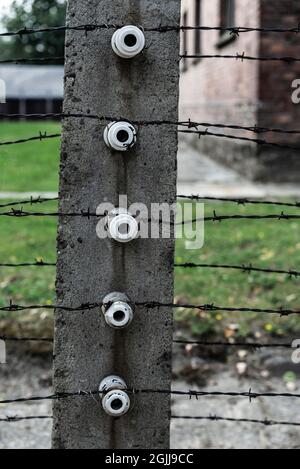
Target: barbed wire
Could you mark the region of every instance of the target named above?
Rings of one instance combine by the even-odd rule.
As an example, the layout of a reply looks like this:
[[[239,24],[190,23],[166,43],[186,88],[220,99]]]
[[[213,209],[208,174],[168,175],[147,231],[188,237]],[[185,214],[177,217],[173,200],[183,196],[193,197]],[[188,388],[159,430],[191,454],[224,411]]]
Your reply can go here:
[[[58,201],[59,199],[58,197],[46,198],[39,196],[41,197],[32,197],[29,199],[17,201],[13,201],[8,203],[2,204],[0,204],[0,209],[7,208],[20,205],[30,205],[47,203],[55,201]]]
[[[217,415],[201,416],[183,416],[171,415],[171,419],[176,420],[186,420],[205,421],[220,422],[243,423],[256,424],[266,426],[291,426],[298,427],[300,426],[300,422],[296,422],[280,421],[266,419],[262,420],[256,419],[238,418],[222,417]]]
[[[174,268],[184,268],[188,269],[197,268],[223,269],[236,270],[242,271],[244,273],[249,274],[253,272],[271,274],[287,275],[291,278],[297,278],[300,276],[300,272],[293,269],[283,270],[285,269],[275,269],[259,267],[256,267],[251,264],[245,265],[247,264],[239,265],[222,264],[192,263],[193,262],[179,263],[174,262]],[[38,259],[33,262],[11,263],[0,263],[0,267],[8,267],[12,268],[23,267],[56,267],[56,262],[47,262],[42,259]]]
[[[249,348],[255,350],[266,348],[285,348],[292,349],[292,343],[269,343],[247,342],[233,342],[215,341],[195,340],[191,339],[187,340],[179,339],[174,339],[173,342],[174,344],[183,345],[193,345],[209,347],[214,347],[245,348]],[[0,340],[7,342],[42,342],[53,343],[53,338],[47,337],[20,337],[0,336]],[[297,346],[293,348],[300,348],[297,344]]]
[[[4,341],[5,342],[42,342],[53,343],[53,338],[48,338],[30,337],[14,337],[4,336],[0,336],[0,340]]]
[[[261,205],[282,206],[294,208],[300,208],[300,202],[284,202],[276,201],[260,200],[256,200],[244,198],[230,198],[214,197],[210,197],[195,195],[178,195],[176,199],[188,199],[196,201],[204,201],[223,202],[234,203],[238,205]],[[19,201],[14,201],[4,204],[0,204],[0,208],[7,208],[16,206],[21,205],[28,205],[41,204],[60,200],[59,197],[30,197],[32,198]]]
[[[292,269],[286,270],[255,267],[251,264],[247,265],[214,264],[198,263],[192,263],[186,262],[188,263],[175,263],[174,266],[176,268],[187,268],[185,269],[198,268],[220,269],[237,270],[244,272],[242,273],[246,273],[256,272],[261,273],[274,274],[287,275],[292,278],[294,277],[297,278],[300,276],[300,272]]]
[[[300,62],[300,58],[296,57],[255,57],[246,55],[244,51],[242,54],[238,53],[235,55],[228,55],[214,54],[210,55],[200,54],[181,54],[179,59],[230,59],[241,60],[242,62],[247,61],[275,62],[284,62],[289,64],[296,63]]]
[[[296,220],[300,220],[300,215],[292,214],[287,214],[283,212],[279,214],[272,214],[258,215],[254,214],[248,215],[243,215],[239,214],[233,215],[217,215],[216,211],[214,211],[213,216],[207,216],[199,218],[195,218],[190,220],[185,220],[181,222],[171,222],[170,226],[180,226],[186,224],[190,224],[198,222],[219,222],[231,220],[255,220],[259,221],[264,220],[284,221]],[[0,212],[0,217],[13,217],[17,218],[38,217],[81,217],[90,219],[93,218],[105,218],[106,215],[100,215],[94,212],[89,209],[78,212],[29,212],[22,209],[16,209],[12,208],[11,211],[4,212]],[[149,218],[147,221],[141,218],[140,221],[156,222],[162,224],[167,224],[162,221]]]
[[[276,148],[293,150],[298,151],[300,150],[300,147],[291,146],[291,145],[277,143],[268,141],[264,139],[257,139],[246,137],[239,136],[220,133],[211,132],[206,129],[205,131],[195,130],[183,130],[179,129],[178,132],[185,134],[196,134],[199,138],[206,137],[214,137],[253,143],[258,145],[267,146],[271,146]],[[34,136],[18,140],[2,142],[0,142],[0,146],[5,146],[18,144],[22,144],[34,141],[41,141],[49,139],[61,138],[62,134],[51,134],[49,135],[45,132],[44,134],[40,132],[39,136]],[[132,124],[136,124],[133,121]],[[157,125],[156,123],[151,125]],[[229,126],[226,128],[230,128]],[[191,127],[188,128],[191,129]]]
[[[272,142],[262,139],[257,139],[246,137],[231,135],[228,134],[211,132],[206,129],[205,131],[193,130],[178,130],[179,133],[186,134],[191,134],[198,135],[199,139],[203,137],[212,137],[232,140],[239,141],[254,143],[258,145],[265,146],[269,146],[282,149],[286,149],[295,151],[299,151],[300,147],[297,147],[289,145]]]
[[[10,268],[29,267],[56,267],[57,264],[53,262],[53,263],[38,260],[34,262],[27,262],[29,263],[23,262],[25,263],[0,263],[0,267]]]
[[[184,121],[168,120],[140,120],[130,119],[124,117],[102,116],[96,114],[86,113],[59,113],[37,114],[15,114],[1,113],[0,118],[5,119],[9,118],[36,119],[42,120],[47,119],[83,118],[99,120],[100,122],[129,121],[133,124],[141,126],[154,125],[172,125],[182,127],[186,127],[189,129],[198,129],[198,127],[204,127],[209,128],[211,127],[223,129],[240,130],[251,132],[259,134],[264,133],[294,134],[295,135],[300,134],[300,129],[286,129],[261,127],[256,125],[250,126],[217,123],[201,122],[196,122],[190,119]],[[37,140],[49,138],[55,138],[47,135],[45,132],[40,132],[39,136],[34,136],[27,140],[19,142],[3,142],[3,144],[23,143],[35,139]],[[61,137],[58,133],[55,137]]]
[[[11,141],[0,142],[0,146],[6,146],[10,145],[21,144],[30,142],[35,141],[42,141],[47,139],[51,139],[60,138],[61,136],[61,134],[50,134],[39,132],[39,135],[37,136],[30,137],[17,140]]]
[[[5,416],[4,418],[0,418],[0,422],[3,423],[17,423],[21,421],[41,420],[52,419],[53,419],[53,416],[42,415],[39,415],[35,416],[22,416],[24,417],[18,416]]]
[[[255,215],[257,214],[249,215],[239,215],[241,214],[234,215],[217,215],[215,210],[213,216],[209,216],[191,219],[192,220],[187,220],[180,222],[174,222],[174,225],[177,226],[199,222],[210,222],[208,221],[219,222],[233,220],[254,220],[258,221],[265,220],[275,220],[279,221],[286,220],[286,221],[291,220],[296,220],[300,219],[300,215],[286,214],[283,211],[281,214],[277,214]]]
[[[230,202],[234,203],[238,205],[264,205],[283,206],[296,208],[300,208],[300,202],[284,202],[274,201],[262,200],[258,200],[243,198],[216,197],[211,197],[195,195],[178,195],[176,199],[188,199],[196,201],[207,201],[226,202]]]
[[[247,342],[232,342],[216,341],[194,340],[192,339],[188,340],[184,340],[177,339],[172,342],[179,345],[194,345],[208,347],[218,347],[241,348],[249,348],[255,350],[266,348],[285,348],[292,349],[292,343],[269,343]],[[300,345],[296,347],[294,347],[295,349],[300,348]]]
[[[62,62],[64,61],[64,57],[43,57],[41,58],[22,58],[10,59],[0,60],[0,64],[17,64],[15,65],[22,64],[35,64],[53,62]]]
[[[133,395],[152,394],[158,394],[193,398],[199,399],[199,397],[243,397],[248,398],[250,403],[254,400],[260,398],[300,398],[300,394],[294,393],[288,393],[262,392],[260,393],[251,391],[252,389],[246,392],[242,392],[228,391],[229,392],[213,391],[187,390],[186,391],[165,389],[147,389],[129,388],[126,392]],[[49,400],[59,400],[80,397],[90,397],[94,399],[94,396],[100,396],[106,393],[98,391],[86,391],[80,390],[76,392],[72,392],[58,393],[45,396],[32,396],[0,400],[0,405],[8,404],[40,401]]]
[[[280,308],[279,309],[240,307],[236,307],[218,306],[214,304],[205,304],[201,305],[191,304],[165,303],[153,301],[142,302],[135,302],[136,306],[144,307],[147,309],[163,308],[184,309],[196,310],[204,312],[235,312],[254,313],[277,314],[281,316],[300,315],[300,310]],[[15,304],[11,301],[9,305],[0,307],[0,311],[5,312],[21,312],[34,309],[59,310],[69,312],[79,312],[92,310],[103,306],[103,302],[85,303],[75,307],[60,305],[23,305]]]
[[[144,32],[158,32],[165,33],[175,31],[175,32],[200,30],[205,31],[212,31],[227,32],[235,36],[237,36],[242,33],[254,32],[275,33],[291,33],[300,34],[300,24],[299,24],[292,28],[272,27],[267,28],[257,27],[249,27],[239,26],[231,27],[209,26],[202,25],[198,26],[178,25],[161,25],[150,27],[145,27],[138,25]],[[0,33],[0,37],[7,37],[18,36],[21,38],[24,36],[43,33],[64,33],[68,31],[80,31],[86,33],[99,30],[121,29],[120,28],[125,25],[108,24],[105,23],[101,24],[64,25],[55,27],[27,28],[25,26],[19,30]]]
[[[182,126],[190,128],[206,127],[212,127],[224,129],[239,130],[256,133],[258,134],[265,133],[269,133],[290,134],[294,135],[300,134],[300,129],[289,129],[273,128],[261,127],[256,125],[250,126],[246,126],[230,124],[217,123],[195,122],[190,119],[186,121],[178,121],[178,123],[172,123],[175,125]]]
[[[262,420],[256,419],[238,418],[222,417],[217,415],[201,416],[185,416],[171,415],[171,420],[188,420],[203,421],[222,422],[239,423],[243,423],[256,424],[266,426],[291,426],[296,427],[300,426],[300,423],[297,422],[279,421],[267,419]],[[17,423],[22,421],[41,420],[49,420],[53,419],[53,416],[47,415],[38,415],[36,416],[27,416],[23,417],[19,416],[7,416],[3,418],[0,418],[0,423]]]

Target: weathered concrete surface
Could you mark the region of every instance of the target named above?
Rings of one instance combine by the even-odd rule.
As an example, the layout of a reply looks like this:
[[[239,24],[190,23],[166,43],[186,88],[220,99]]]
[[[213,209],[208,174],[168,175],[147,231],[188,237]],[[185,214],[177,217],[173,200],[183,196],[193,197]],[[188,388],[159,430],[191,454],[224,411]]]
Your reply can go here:
[[[114,55],[110,45],[113,30],[102,30],[85,34],[81,32],[68,33],[66,41],[66,78],[64,111],[123,117],[136,120],[151,119],[177,119],[178,95],[178,67],[179,35],[175,33],[146,33],[147,48],[144,54],[131,61],[122,60]],[[78,208],[95,210],[100,203],[107,201],[117,204],[119,194],[127,194],[130,203],[174,202],[176,193],[176,167],[177,131],[170,126],[144,126],[139,129],[138,145],[127,155],[112,154],[105,146],[102,137],[104,126],[95,120],[66,119],[64,123],[61,160],[60,209],[65,212]],[[56,392],[67,392],[96,390],[103,376],[112,373],[120,373],[129,385],[137,388],[170,388],[171,375],[172,311],[138,308],[133,324],[123,332],[114,332],[105,325],[99,310],[76,313],[56,312],[55,337],[54,387]],[[133,301],[173,301],[173,240],[138,240],[128,245],[119,245],[109,240],[101,240],[96,237],[96,219],[69,218],[60,220],[58,235],[58,257],[57,294],[60,304],[75,306],[89,302],[100,301],[108,292],[119,290],[127,293]],[[169,443],[169,397],[161,395],[135,395],[133,410],[126,416],[115,422],[104,414],[98,399],[82,397],[62,400],[54,404],[53,448],[166,448]],[[79,0],[69,0],[68,24],[99,23],[120,24],[141,24],[145,27],[167,24],[178,24],[180,16],[180,0],[124,0],[118,3],[107,0],[91,0],[87,3]]]

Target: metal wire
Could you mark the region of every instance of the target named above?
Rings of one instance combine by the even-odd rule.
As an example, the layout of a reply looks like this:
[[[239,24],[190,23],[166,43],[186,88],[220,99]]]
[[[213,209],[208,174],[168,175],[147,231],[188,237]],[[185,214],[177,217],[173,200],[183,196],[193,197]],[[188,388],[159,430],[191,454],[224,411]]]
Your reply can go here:
[[[201,416],[182,416],[172,415],[170,419],[177,420],[185,420],[205,421],[220,422],[243,423],[256,424],[266,426],[291,426],[298,427],[300,426],[300,422],[277,421],[273,420],[265,419],[264,420],[254,419],[238,418],[222,417],[217,415]]]
[[[176,199],[189,199],[195,201],[202,201],[225,202],[230,202],[245,206],[246,205],[265,205],[282,206],[298,208],[300,207],[300,202],[286,202],[272,201],[256,200],[244,198],[230,198],[214,197],[210,197],[195,195],[178,195]]]
[[[39,415],[35,416],[28,416],[24,417],[16,416],[7,416],[3,418],[0,418],[0,422],[3,423],[16,423],[22,421],[40,420],[53,419],[53,416]]]
[[[5,342],[42,342],[53,343],[53,338],[49,338],[27,337],[14,337],[4,336],[0,336],[0,340],[1,340]]]
[[[87,113],[59,113],[37,114],[9,114],[1,113],[0,118],[5,119],[11,118],[14,119],[18,118],[27,119],[36,119],[40,120],[47,119],[83,118],[98,120],[101,122],[111,122],[124,120],[129,121],[133,124],[138,126],[157,125],[172,125],[182,127],[186,127],[189,129],[197,129],[200,127],[210,128],[211,127],[223,129],[240,130],[251,132],[259,134],[264,133],[269,133],[290,134],[295,135],[300,134],[300,129],[290,129],[272,128],[260,127],[256,125],[250,126],[216,123],[200,122],[196,122],[190,119],[184,121],[166,120],[137,120],[125,118],[124,116],[99,116],[95,114]],[[39,137],[32,137],[38,140],[40,139],[53,138],[45,133],[40,132]],[[55,135],[58,137],[61,135]],[[10,144],[10,142],[4,144]]]
[[[276,309],[262,309],[260,308],[236,307],[219,306],[212,304],[201,305],[189,304],[159,303],[161,302],[149,301],[151,302],[135,302],[135,306],[140,306],[149,309],[162,308],[185,309],[196,310],[204,312],[233,312],[256,313],[277,314],[281,316],[300,315],[300,310],[286,309],[282,308]],[[0,311],[7,312],[21,312],[35,309],[58,310],[69,312],[80,312],[92,310],[103,306],[102,302],[87,303],[74,307],[62,305],[21,305],[15,304],[11,301],[9,305],[0,307]]]
[[[172,420],[187,420],[219,422],[243,423],[256,424],[266,426],[291,426],[296,427],[300,426],[300,423],[296,422],[280,421],[265,419],[264,420],[254,419],[238,418],[222,417],[217,415],[201,416],[183,416],[171,415]],[[3,418],[0,418],[0,423],[17,423],[22,421],[41,420],[49,420],[53,419],[53,416],[47,415],[38,415],[36,416],[29,416],[25,417],[17,416],[7,416]]]
[[[266,348],[285,348],[292,349],[292,343],[269,343],[247,342],[230,342],[195,340],[192,339],[188,340],[183,340],[177,339],[172,341],[174,344],[183,345],[193,345],[209,347],[214,347],[245,348],[249,348],[255,350]],[[53,343],[53,338],[26,337],[18,337],[0,336],[0,340],[7,342],[42,342]],[[299,346],[294,348],[300,348],[300,344]]]
[[[180,59],[232,59],[244,61],[250,61],[273,62],[284,62],[289,64],[296,63],[300,62],[300,58],[296,57],[261,57],[247,56],[244,51],[242,54],[238,53],[235,55],[223,55],[217,54],[213,55],[195,54],[190,55],[188,54],[184,54],[180,55]]]
[[[64,57],[45,57],[41,58],[23,58],[11,59],[0,60],[0,64],[35,64],[53,62],[62,62],[64,61]]]
[[[56,201],[60,200],[59,199],[58,197],[50,198],[37,197],[37,198],[32,197],[29,199],[18,201],[13,201],[8,203],[2,204],[0,204],[0,208],[7,208],[16,206],[21,205],[28,205],[41,204]]]
[[[221,269],[238,270],[248,274],[249,273],[254,272],[272,274],[288,275],[291,278],[297,278],[300,276],[300,272],[292,269],[287,270],[275,269],[263,268],[255,267],[251,264],[247,265],[231,265],[221,264],[189,263],[175,263],[174,266],[176,268],[184,268],[189,269],[198,268]]]
[[[126,391],[131,395],[144,394],[157,394],[186,397],[199,399],[199,397],[243,397],[248,398],[250,403],[257,398],[300,398],[300,394],[294,393],[272,393],[270,392],[254,393],[251,388],[248,392],[235,392],[231,391],[227,392],[213,391],[208,391],[190,390],[184,391],[164,389],[140,389],[130,388]],[[102,394],[99,390],[93,391],[84,391],[80,390],[76,392],[60,393],[44,396],[31,396],[12,399],[5,399],[0,401],[0,405],[8,404],[40,401],[49,400],[58,400],[79,397],[88,397],[99,396]]]
[[[183,340],[177,339],[172,342],[181,345],[194,345],[208,347],[220,347],[239,348],[243,347],[244,348],[249,348],[255,350],[266,348],[285,348],[292,349],[292,343],[269,343],[247,342],[231,342],[213,341],[195,340],[189,339],[191,340]],[[294,348],[300,348],[300,344],[299,346]]]
[[[296,208],[300,208],[300,202],[285,202],[261,200],[256,200],[244,198],[230,198],[212,197],[208,197],[196,195],[178,195],[176,199],[189,199],[195,201],[202,201],[225,202],[230,202],[234,203],[238,205],[261,205],[282,206]],[[0,208],[6,208],[21,205],[28,205],[41,204],[59,200],[58,197],[51,198],[37,197],[38,198],[31,197],[30,199],[26,199],[21,201],[15,201],[3,204],[0,204]]]
[[[211,132],[207,130],[203,131],[193,130],[178,130],[179,133],[188,134],[193,134],[198,135],[199,138],[206,137],[206,136],[211,137],[226,139],[238,141],[248,142],[263,146],[269,146],[282,149],[286,149],[290,150],[299,151],[300,147],[297,147],[289,145],[277,143],[270,142],[266,140],[262,139],[255,139],[246,137],[230,135],[228,134]]]
[[[208,216],[200,218],[196,218],[189,220],[185,220],[181,222],[171,222],[171,226],[177,226],[199,222],[219,222],[231,220],[258,220],[256,221],[266,220],[283,221],[296,220],[300,220],[300,215],[292,214],[285,214],[283,211],[279,214],[272,214],[258,215],[254,214],[250,215],[217,215],[215,210],[213,216]],[[39,217],[80,217],[91,219],[92,218],[104,218],[106,215],[100,215],[95,212],[93,212],[89,209],[78,212],[29,212],[22,209],[12,209],[13,210],[6,212],[0,212],[0,217],[12,217],[16,218]],[[165,224],[160,220],[150,219],[146,220],[140,219],[140,221],[156,222],[161,224]]]
[[[0,267],[10,268],[29,267],[56,267],[56,263],[53,263],[41,261],[34,261],[36,262],[28,263],[0,263]]]
[[[300,24],[299,24],[292,28],[288,28],[272,27],[268,28],[254,27],[247,27],[241,26],[231,27],[207,26],[203,25],[199,26],[161,25],[150,27],[140,27],[146,32],[159,32],[163,33],[175,31],[179,32],[182,31],[196,31],[194,30],[211,31],[228,32],[232,35],[237,36],[242,33],[253,32],[276,33],[293,33],[298,34],[300,31]],[[86,34],[93,31],[102,30],[118,29],[125,25],[107,24],[83,24],[81,25],[64,25],[56,27],[29,28],[24,27],[16,31],[9,31],[1,33],[0,37],[8,37],[17,36],[21,38],[24,36],[43,33],[63,33],[67,31],[81,31]]]
[[[39,135],[40,136],[35,136],[27,138],[11,141],[0,142],[0,146],[5,146],[10,145],[21,144],[30,142],[35,141],[42,141],[47,139],[51,139],[60,138],[61,136],[61,134],[51,134],[47,135],[46,131],[45,133],[40,132]]]

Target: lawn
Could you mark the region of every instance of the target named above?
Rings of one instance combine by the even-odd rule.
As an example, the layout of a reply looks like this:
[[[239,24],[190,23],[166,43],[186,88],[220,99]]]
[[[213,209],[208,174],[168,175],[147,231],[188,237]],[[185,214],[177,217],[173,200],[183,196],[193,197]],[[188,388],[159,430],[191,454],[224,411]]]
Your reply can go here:
[[[176,263],[188,262],[242,264],[252,264],[256,266],[299,270],[300,256],[299,221],[270,220],[266,221],[244,221],[209,222],[205,223],[205,243],[203,249],[192,251],[186,249],[184,240],[177,240]],[[247,273],[228,270],[198,269],[176,269],[175,282],[175,300],[200,304],[214,304],[219,306],[261,308],[299,308],[298,279],[282,275]],[[56,191],[58,178],[59,139],[0,147],[1,181],[0,191]],[[297,317],[283,318],[271,315],[220,313],[201,313],[193,311],[180,311],[175,315],[186,335],[229,337],[234,336],[261,337],[267,335],[296,335],[300,333],[300,322]],[[1,242],[0,247],[0,262],[25,262],[40,258],[51,262],[55,261],[56,220],[51,218],[27,218],[17,219],[0,217]],[[0,268],[0,305],[8,304],[11,299],[16,303],[27,304],[41,303],[50,304],[55,301],[55,268]],[[28,314],[18,313],[3,315],[0,321],[1,333],[13,333],[49,335],[52,329],[52,314],[33,310]],[[1,123],[1,141],[37,135],[40,131],[50,133],[59,132],[59,123]],[[215,209],[218,214],[260,214],[281,213],[281,208],[265,206],[244,207],[231,203],[211,203],[205,204],[206,215],[211,215]],[[39,210],[56,210],[56,202],[39,206]],[[299,213],[299,209],[286,209],[286,213]]]
[[[58,185],[58,169],[60,138],[47,140],[37,141],[18,145],[0,146],[0,192],[15,191],[23,192],[44,191],[57,191]],[[11,141],[38,136],[47,132],[48,135],[53,134],[60,133],[60,123],[46,122],[26,122],[22,123],[12,122],[1,122],[0,127],[0,142]]]

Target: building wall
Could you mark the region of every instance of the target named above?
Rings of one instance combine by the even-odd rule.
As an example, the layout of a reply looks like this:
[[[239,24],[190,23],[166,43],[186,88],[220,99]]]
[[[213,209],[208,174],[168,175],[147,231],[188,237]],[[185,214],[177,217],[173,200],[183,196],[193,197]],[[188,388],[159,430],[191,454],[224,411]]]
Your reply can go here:
[[[263,126],[268,126],[292,128],[299,127],[300,119],[300,105],[293,104],[292,99],[292,82],[296,79],[300,79],[300,63],[287,64],[282,62],[272,63],[262,62],[260,68],[260,81],[259,94],[261,105],[259,112],[259,124]],[[269,28],[279,24],[282,28],[294,28],[298,26],[300,19],[300,2],[295,0],[274,0],[271,2],[267,0],[261,0],[262,18],[262,27]],[[281,56],[300,57],[300,38],[299,34],[272,34],[262,33],[260,47],[260,56]],[[299,136],[289,136],[288,141],[300,144]],[[279,141],[285,141],[287,136],[279,136]]]
[[[216,122],[231,122],[235,124],[253,124],[256,120],[256,114],[258,94],[258,67],[256,62],[244,62],[225,59],[203,59],[199,60],[187,59],[187,70],[182,72],[181,81],[181,98],[180,115],[182,119],[190,117],[195,120],[202,120]],[[246,51],[251,55],[257,55],[259,51],[258,33],[242,34],[230,43],[220,46],[220,31],[202,31],[202,54],[234,54]],[[246,26],[259,26],[259,0],[237,0],[236,5],[236,24]],[[202,0],[202,25],[209,26],[220,26],[220,0]],[[187,21],[189,25],[195,26],[195,6],[196,0],[182,0],[182,14],[188,13]],[[188,31],[187,36],[187,54],[194,54],[194,31]]]
[[[250,126],[256,125],[265,127],[298,128],[300,120],[300,105],[292,104],[292,81],[300,77],[300,64],[289,65],[285,63],[237,61],[226,59],[203,59],[199,61],[190,59],[182,64],[180,114],[181,119],[190,118],[195,121],[213,123],[225,123]],[[264,181],[266,180],[287,182],[300,180],[300,164],[299,151],[279,150],[269,147],[208,137],[203,137],[200,141],[190,136],[184,136],[190,143],[214,158],[234,168],[251,179]],[[257,56],[290,56],[299,57],[300,36],[296,34],[241,33],[239,37],[229,43],[220,44],[220,33],[216,31],[202,32],[202,54],[226,54],[233,55],[244,52],[248,55]],[[300,17],[300,2],[292,0],[235,0],[236,12],[235,25],[253,27],[297,27]],[[221,0],[202,0],[202,11],[201,25],[210,26],[221,26],[220,10]],[[195,0],[182,0],[182,13],[186,15],[186,20],[189,25],[195,26]],[[263,134],[263,138],[277,142],[292,143],[300,147],[299,136],[287,136],[272,134]],[[194,32],[187,32],[185,40],[188,55],[194,53]],[[256,138],[255,134],[234,130],[235,135]],[[224,133],[231,134],[225,128]],[[211,129],[215,132],[221,132],[216,129]]]
[[[53,113],[58,114],[62,112],[62,106],[63,102],[62,99],[47,99],[49,100],[41,99],[14,99],[8,98],[6,103],[0,104],[0,112],[7,114],[46,114]]]

